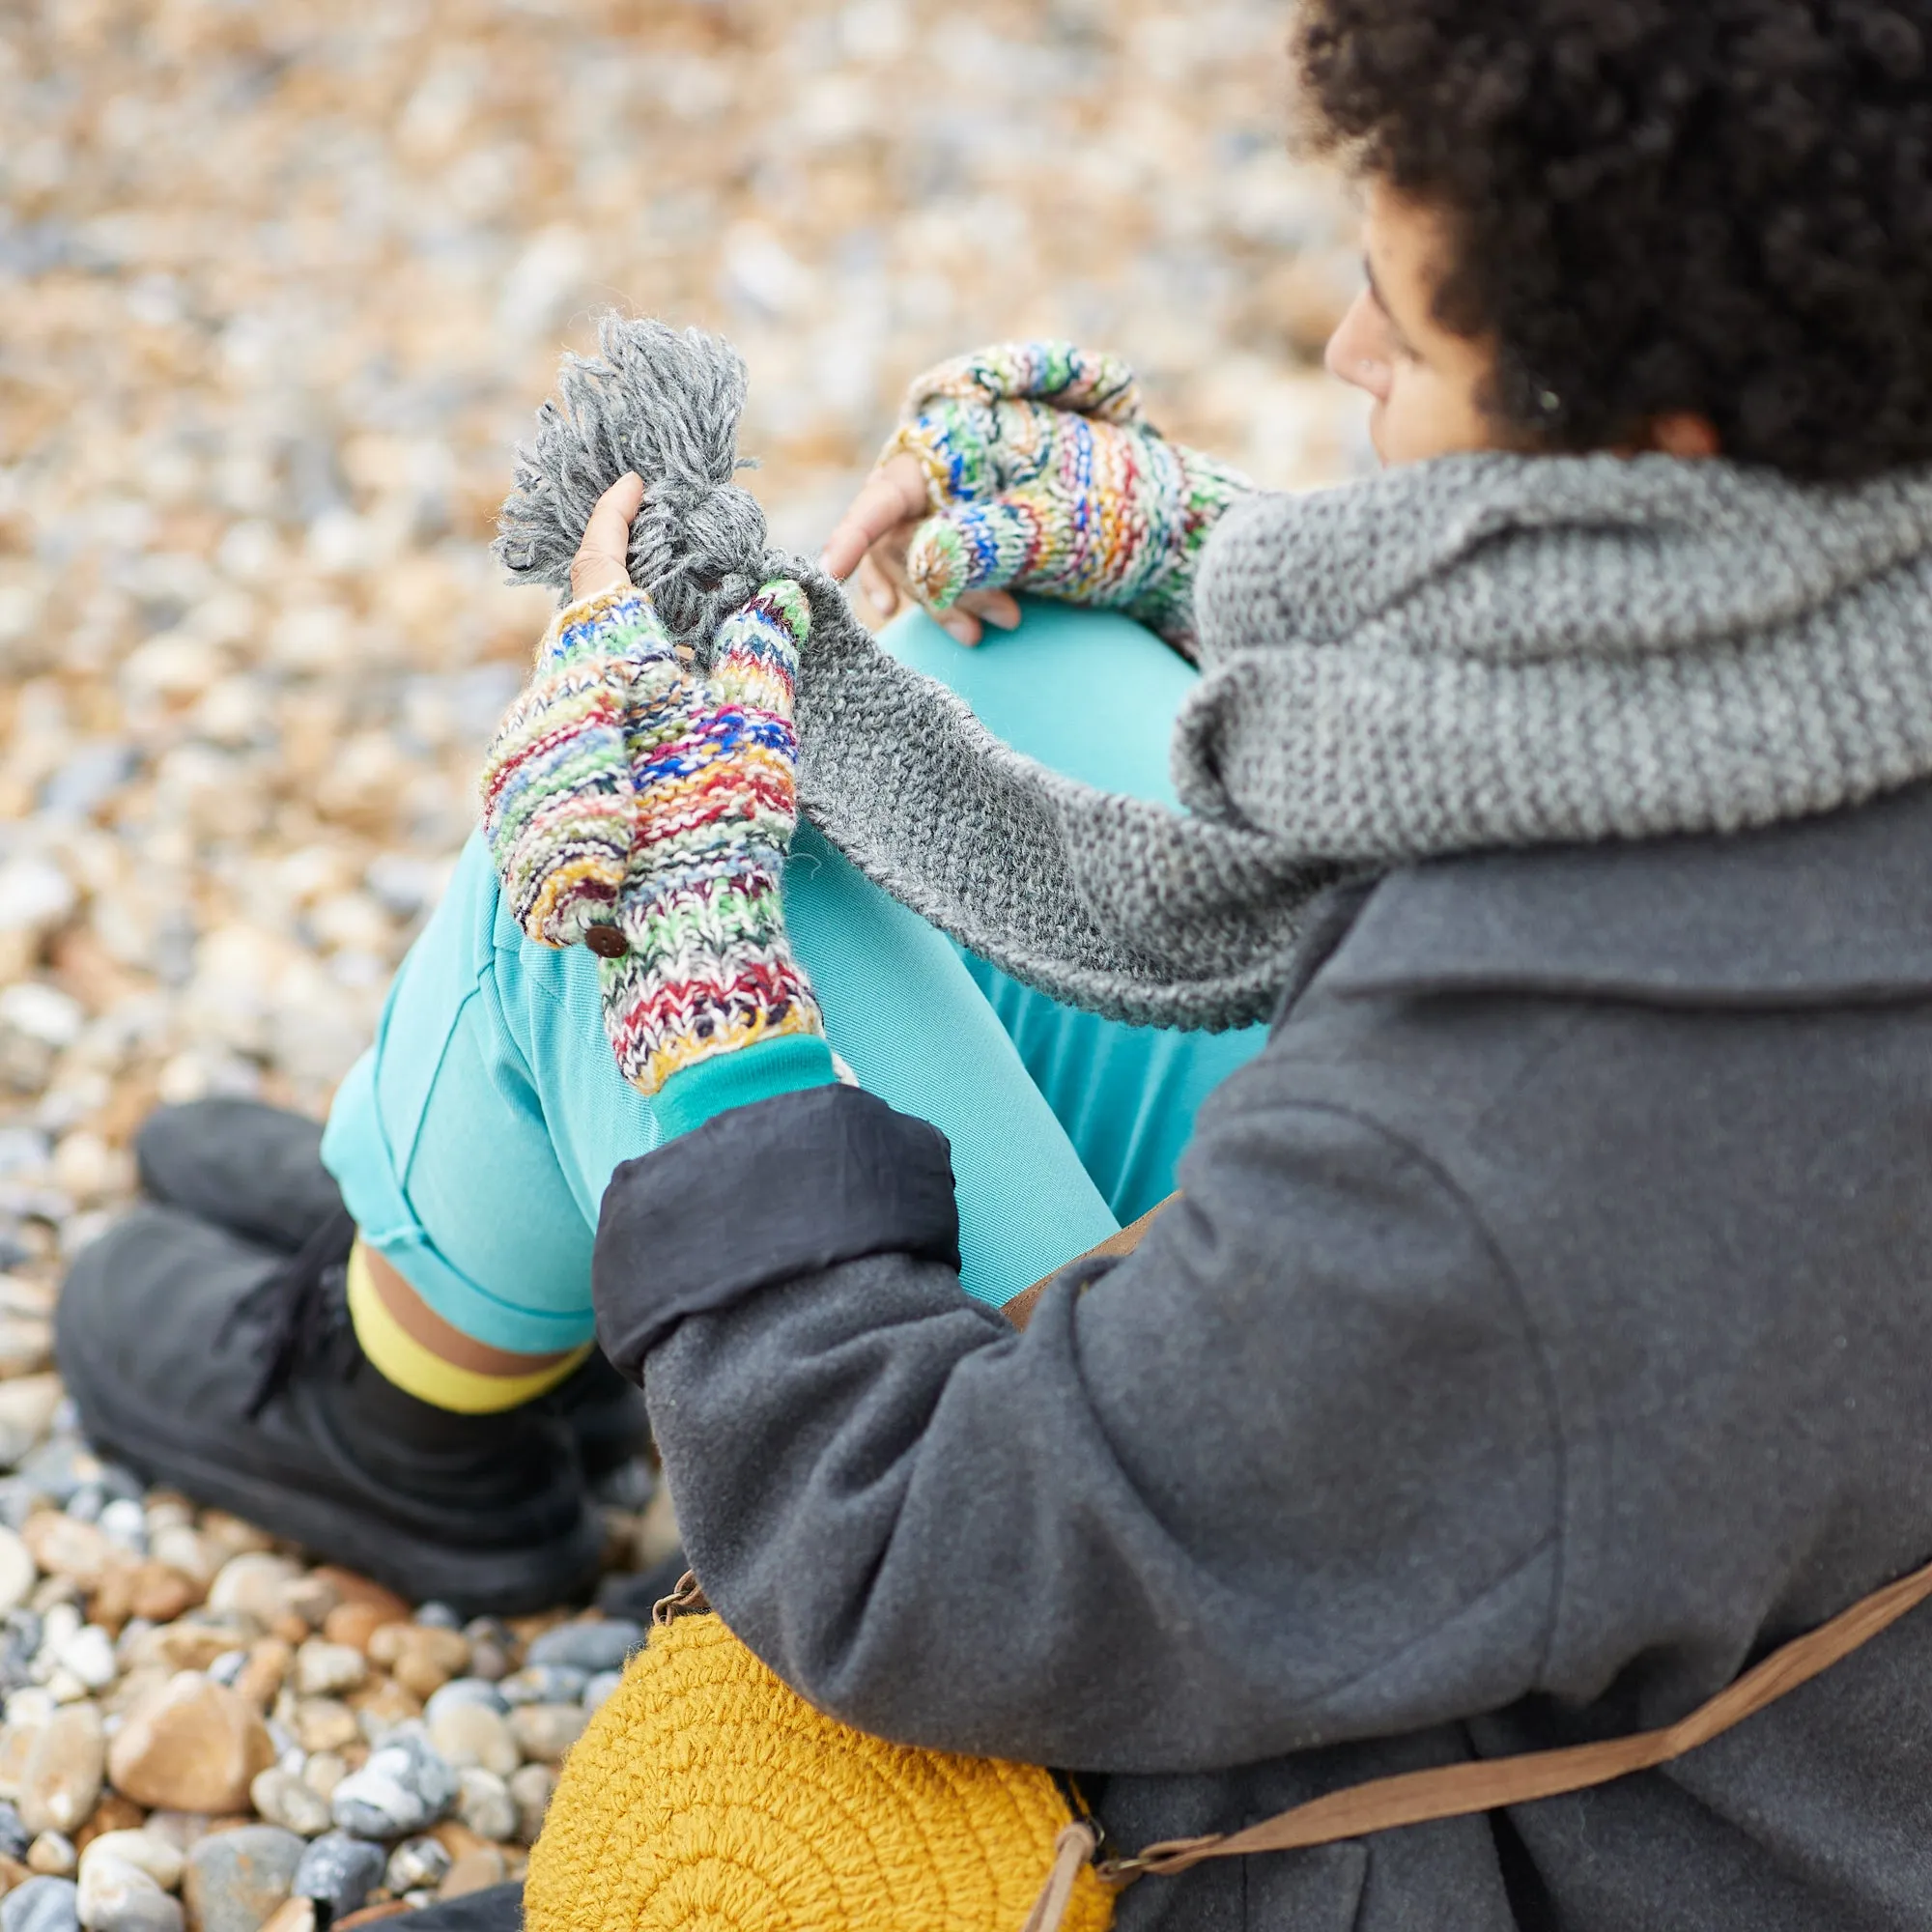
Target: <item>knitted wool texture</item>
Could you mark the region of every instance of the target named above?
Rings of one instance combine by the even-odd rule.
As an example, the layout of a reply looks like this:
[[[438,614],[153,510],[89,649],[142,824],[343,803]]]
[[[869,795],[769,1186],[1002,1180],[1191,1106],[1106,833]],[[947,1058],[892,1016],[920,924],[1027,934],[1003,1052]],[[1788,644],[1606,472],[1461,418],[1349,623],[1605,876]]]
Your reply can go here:
[[[1075,783],[1001,746],[954,695],[883,653],[823,573],[796,564],[813,617],[796,696],[804,809],[862,870],[974,951],[1055,997],[1134,1023],[1223,1028],[1264,1018],[1293,976],[1313,902],[1338,879],[1484,848],[1737,831],[1841,809],[1932,775],[1932,473],[1899,472],[1857,486],[1806,485],[1721,461],[1476,454],[1444,458],[1302,497],[1258,493],[1232,506],[1207,544],[1194,592],[1202,678],[1178,716],[1172,764],[1184,813]],[[627,374],[580,405],[612,480],[630,461],[626,411],[650,390],[649,408],[679,419],[703,402],[644,381],[622,328],[605,339]],[[595,498],[554,492],[547,504],[565,521],[542,554],[564,555]],[[583,448],[546,448],[541,433],[533,466],[564,477]],[[763,528],[746,524],[746,554],[762,555]]]
[[[1122,360],[1055,341],[999,344],[940,366],[914,381],[904,404],[901,426],[881,458],[910,453],[925,470],[932,516],[913,533],[905,564],[915,592],[932,610],[945,611],[968,590],[1005,586],[1124,612],[1193,657],[1192,589],[1195,567],[1208,533],[1231,503],[1254,489],[1238,472],[1204,454],[1168,442],[1144,420],[1136,378]]]
[[[796,745],[791,719],[798,648],[810,620],[797,584],[773,581],[721,625],[708,676],[684,665],[645,596],[622,585],[563,611],[539,649],[537,673],[499,729],[484,772],[485,823],[508,906],[529,938],[554,947],[585,938],[597,951],[605,1025],[623,1075],[647,1095],[683,1068],[762,1039],[823,1032],[819,1009],[785,934],[779,885],[796,822]]]
[[[849,1729],[800,1700],[712,1615],[689,1615],[658,1629],[569,1752],[529,1862],[523,1901],[527,1932],[1018,1932],[1053,1863],[1055,1834],[1069,1815],[1048,1774],[1037,1768],[895,1746]],[[1081,1870],[1063,1925],[1069,1932],[1104,1932],[1112,1918],[1112,1895],[1088,1867]]]

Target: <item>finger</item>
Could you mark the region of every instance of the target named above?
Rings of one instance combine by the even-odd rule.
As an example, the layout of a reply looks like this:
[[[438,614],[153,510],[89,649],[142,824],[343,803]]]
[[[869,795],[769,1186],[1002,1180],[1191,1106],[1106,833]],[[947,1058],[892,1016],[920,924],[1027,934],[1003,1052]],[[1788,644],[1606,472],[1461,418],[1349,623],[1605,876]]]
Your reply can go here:
[[[627,562],[631,524],[643,504],[644,485],[638,475],[629,472],[602,494],[592,511],[571,569],[571,585],[574,598],[581,599],[629,582]]]
[[[1016,599],[1006,590],[980,590],[963,593],[958,602],[958,609],[1000,630],[1010,631],[1018,627],[1022,614]]]
[[[929,507],[924,472],[916,459],[903,454],[891,459],[870,476],[829,537],[820,559],[823,569],[841,580],[850,576],[870,549],[897,526],[923,517]]]
[[[883,618],[894,616],[899,607],[900,593],[891,575],[878,560],[875,554],[869,553],[859,567],[857,582],[876,613]]]

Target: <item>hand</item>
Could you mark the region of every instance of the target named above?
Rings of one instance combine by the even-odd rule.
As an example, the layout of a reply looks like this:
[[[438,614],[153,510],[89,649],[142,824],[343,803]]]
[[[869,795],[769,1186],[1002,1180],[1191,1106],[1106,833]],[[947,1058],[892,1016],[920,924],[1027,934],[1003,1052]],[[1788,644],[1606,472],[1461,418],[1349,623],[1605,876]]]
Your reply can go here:
[[[1169,442],[1144,422],[1133,374],[1120,359],[1057,343],[1000,344],[943,365],[914,382],[902,424],[875,476],[835,535],[832,568],[869,546],[870,561],[937,615],[1009,586],[1125,612],[1191,652],[1193,571],[1208,534],[1228,504],[1253,488],[1239,473],[1198,452]],[[921,493],[908,465],[918,466],[928,516],[905,530]]]
[[[799,648],[810,629],[809,605],[796,582],[770,582],[719,629],[713,671],[699,675],[683,661],[645,596],[631,586],[624,557],[643,485],[630,475],[599,498],[571,571],[575,600],[546,634],[531,685],[512,707],[493,745],[484,776],[485,824],[508,906],[528,937],[551,947],[583,943],[597,954],[606,1029],[624,1075],[648,1095],[683,1067],[765,1038],[824,1032],[817,1004],[785,934],[778,884],[796,825],[796,745],[791,712]]]
[[[796,582],[770,582],[721,626],[708,676],[663,658],[644,666],[634,689],[628,734],[635,800],[635,838],[614,926],[589,935],[598,953],[606,1027],[623,1073],[642,1094],[653,1094],[675,1073],[720,1054],[788,1035],[824,1035],[819,1007],[789,945],[779,890],[796,821],[796,746],[792,711],[799,649],[810,631],[810,606]]]
[[[829,538],[820,563],[831,574],[844,580],[857,570],[860,585],[882,619],[893,616],[904,603],[918,601],[904,567],[909,541],[929,511],[925,471],[916,457],[902,454],[889,457],[871,475]],[[1021,616],[1016,600],[1003,588],[964,592],[950,611],[932,613],[951,636],[966,646],[976,645],[982,636],[982,620],[1002,629],[1014,629]]]
[[[642,503],[643,484],[629,474],[604,493],[593,511],[571,572],[575,601],[557,615],[539,646],[531,682],[510,707],[490,747],[481,780],[484,826],[507,906],[528,938],[557,948],[583,942],[594,924],[609,922],[626,877],[634,842],[636,803],[626,733],[634,687],[647,664],[673,658],[671,642],[647,600],[631,588],[625,562],[631,521]]]

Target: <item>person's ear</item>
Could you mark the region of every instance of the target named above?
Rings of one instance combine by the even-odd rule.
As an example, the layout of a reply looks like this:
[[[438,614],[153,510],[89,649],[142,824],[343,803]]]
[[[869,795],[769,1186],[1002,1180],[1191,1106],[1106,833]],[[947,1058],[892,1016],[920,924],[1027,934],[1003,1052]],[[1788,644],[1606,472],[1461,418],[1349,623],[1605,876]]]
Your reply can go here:
[[[1686,459],[1709,459],[1721,454],[1721,441],[1718,431],[1708,417],[1692,412],[1670,412],[1654,418],[1648,428],[1648,446],[1656,452]]]

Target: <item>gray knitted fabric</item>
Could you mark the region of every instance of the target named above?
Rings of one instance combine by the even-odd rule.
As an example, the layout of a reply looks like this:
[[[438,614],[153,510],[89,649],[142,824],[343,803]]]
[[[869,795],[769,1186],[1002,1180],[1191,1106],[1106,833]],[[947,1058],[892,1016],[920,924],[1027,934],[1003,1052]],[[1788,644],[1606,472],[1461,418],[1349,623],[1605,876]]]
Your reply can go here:
[[[1438,460],[1310,496],[1260,495],[1231,509],[1209,543],[1196,591],[1203,677],[1177,723],[1173,770],[1186,814],[1100,791],[1057,776],[994,741],[954,695],[881,652],[830,579],[765,551],[728,479],[731,438],[658,426],[649,455],[701,444],[715,453],[705,478],[670,478],[704,527],[711,582],[785,568],[807,585],[815,620],[798,689],[802,799],[811,818],[867,874],[976,952],[1056,997],[1129,1022],[1216,1029],[1263,1018],[1291,976],[1312,898],[1338,878],[1458,850],[1742,829],[1834,810],[1932,774],[1932,473],[1901,473],[1857,488],[1804,486],[1720,462],[1480,455]],[[546,555],[552,567],[518,573],[559,582],[596,484],[639,465],[638,449],[584,384],[575,401],[574,446],[597,451]],[[652,417],[718,407],[716,383],[700,398],[640,380],[636,366],[604,387]],[[606,361],[636,364],[625,324],[606,332]],[[541,432],[526,471],[562,473]],[[717,528],[735,527],[743,560],[721,554]]]

